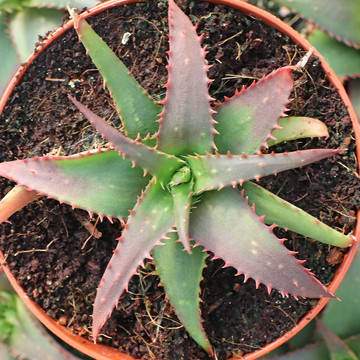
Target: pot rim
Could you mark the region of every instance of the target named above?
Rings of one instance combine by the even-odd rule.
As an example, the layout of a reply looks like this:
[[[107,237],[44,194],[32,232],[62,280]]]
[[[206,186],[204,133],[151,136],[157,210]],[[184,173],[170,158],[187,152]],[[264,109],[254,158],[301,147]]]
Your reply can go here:
[[[356,150],[357,158],[360,158],[360,125],[356,117],[355,111],[341,82],[324,58],[305,38],[287,24],[268,12],[241,0],[205,0],[214,3],[226,5],[262,21],[288,36],[305,50],[314,49],[314,54],[320,59],[323,69],[327,75],[329,80],[335,87],[348,110],[351,119],[357,145]],[[47,316],[44,310],[30,299],[12,274],[6,264],[6,260],[0,250],[0,263],[14,289],[34,315],[53,333],[68,344],[85,354],[98,360],[136,360],[135,358],[111,347],[95,344],[90,341],[72,333],[66,328]],[[7,99],[11,94],[14,88],[19,82],[33,60],[49,45],[66,31],[73,27],[73,20],[71,20],[53,32],[41,43],[37,47],[24,64],[20,67],[7,86],[0,100],[0,115],[6,104]],[[267,354],[287,341],[305,327],[309,322],[315,318],[328,302],[330,298],[321,298],[313,309],[294,327],[279,338],[260,349],[248,354],[243,357],[244,360],[255,360]],[[356,254],[359,243],[356,240],[345,256],[343,262],[336,271],[334,278],[328,287],[330,291],[334,293],[345,276]],[[109,0],[83,12],[80,16],[86,18],[117,6],[143,1],[145,0]],[[360,240],[360,210],[357,214],[357,224],[354,231],[355,238]],[[237,360],[233,358],[229,360]]]

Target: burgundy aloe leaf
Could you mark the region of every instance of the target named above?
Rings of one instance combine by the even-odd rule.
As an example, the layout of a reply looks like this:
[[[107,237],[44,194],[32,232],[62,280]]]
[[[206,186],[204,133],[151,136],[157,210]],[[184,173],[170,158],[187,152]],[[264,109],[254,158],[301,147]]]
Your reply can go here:
[[[244,198],[236,189],[227,188],[219,191],[212,191],[204,193],[201,201],[193,211],[190,223],[190,236],[207,249],[224,260],[227,266],[233,266],[240,274],[244,274],[246,280],[249,276],[255,280],[257,285],[261,283],[268,287],[269,292],[273,288],[278,289],[284,294],[291,294],[295,296],[319,298],[317,297],[334,297],[325,286],[324,286],[300,264],[298,260],[288,251],[282,243],[263,222],[248,205]]]
[[[92,331],[95,343],[101,328],[116,306],[123,291],[127,289],[128,283],[130,279],[136,272],[138,266],[142,265],[145,258],[150,256],[150,252],[154,246],[161,244],[161,241],[172,228],[175,224],[173,212],[174,211],[172,198],[169,192],[163,189],[159,183],[156,183],[152,180],[144,194],[131,213],[130,217],[112,257],[109,263],[98,288],[94,306]]]
[[[110,217],[124,218],[128,216],[128,209],[132,209],[136,202],[136,198],[146,186],[149,181],[150,177],[144,177],[143,170],[137,166],[133,168],[130,160],[124,159],[115,151],[106,151],[86,155],[82,154],[68,157],[46,157],[0,163],[0,176],[6,177],[35,191],[56,199],[96,213]]]
[[[196,180],[194,190],[195,193],[211,189],[222,188],[226,186],[240,184],[247,180],[258,179],[264,176],[277,173],[286,170],[306,165],[343,151],[338,149],[311,149],[286,153],[243,156],[239,155],[220,155],[190,156],[186,158],[191,166],[194,176]]]
[[[158,135],[158,148],[170,154],[179,155],[191,153],[198,153],[203,154],[207,151],[211,151],[213,143],[213,126],[212,111],[210,107],[210,98],[208,92],[208,85],[209,81],[206,73],[207,69],[205,65],[205,51],[201,48],[200,41],[195,29],[190,20],[178,7],[173,0],[169,0],[169,25],[170,29],[169,42],[170,46],[169,57],[169,78],[166,86],[167,92]]]
[[[225,154],[229,151],[233,154],[252,154],[262,147],[271,134],[271,131],[279,127],[277,124],[278,120],[283,114],[286,108],[293,85],[293,81],[291,72],[294,68],[289,66],[277,70],[262,79],[248,88],[243,90],[217,107],[214,119],[219,123],[214,126],[219,134],[215,135],[215,143],[220,153]]]
[[[179,319],[194,340],[210,354],[213,353],[211,346],[203,328],[201,319],[199,306],[200,302],[200,282],[202,278],[202,273],[207,255],[202,246],[192,247],[191,254],[183,250],[181,243],[178,242],[176,233],[169,233],[169,239],[164,240],[164,245],[155,247],[152,252],[157,272],[161,280],[161,283],[165,290],[167,297],[174,308]]]
[[[110,125],[103,119],[94,113],[74,98],[70,96],[69,97],[74,104],[85,116],[90,122],[99,132],[106,139],[122,154],[157,178],[163,184],[168,184],[173,174],[180,166],[184,165],[184,162],[175,157],[156,150],[145,145],[140,142],[128,138]]]

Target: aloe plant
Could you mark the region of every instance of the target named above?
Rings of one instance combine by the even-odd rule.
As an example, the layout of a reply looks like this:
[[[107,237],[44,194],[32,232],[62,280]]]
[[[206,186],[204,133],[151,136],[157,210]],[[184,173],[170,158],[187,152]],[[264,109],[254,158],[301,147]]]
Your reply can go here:
[[[53,360],[62,360],[66,359],[73,360],[79,360],[79,358],[66,350],[50,335],[47,332],[40,322],[30,314],[21,300],[15,293],[10,290],[11,287],[6,278],[4,273],[0,271],[0,358],[3,360],[13,360],[17,359],[32,360],[43,360],[46,353],[46,359]]]
[[[225,266],[232,266],[247,279],[252,277],[258,286],[263,283],[270,293],[273,287],[285,295],[291,294],[297,297],[335,297],[332,293],[304,267],[273,233],[274,226],[279,226],[336,246],[346,247],[351,245],[353,236],[342,234],[252,182],[264,176],[301,166],[341,153],[340,149],[315,149],[283,153],[261,153],[267,144],[311,135],[313,124],[319,127],[314,136],[327,136],[326,128],[315,119],[301,118],[282,118],[293,86],[292,73],[300,69],[300,65],[280,68],[246,89],[212,108],[208,88],[206,53],[194,26],[173,0],[169,0],[169,74],[166,98],[159,104],[144,92],[122,63],[84,20],[71,10],[75,28],[80,38],[102,75],[111,93],[124,128],[124,134],[117,130],[70,95],[69,99],[109,143],[109,148],[63,157],[50,156],[0,163],[0,176],[16,181],[20,186],[0,204],[0,211],[6,212],[2,220],[37,196],[45,195],[98,214],[103,218],[119,218],[124,225],[123,232],[98,288],[94,306],[92,331],[95,343],[102,327],[118,302],[130,279],[146,258],[153,258],[160,280],[179,318],[192,337],[208,352],[212,354],[212,348],[202,327],[199,309],[200,282],[208,250],[225,261]],[[5,201],[13,205],[10,210],[3,205]]]

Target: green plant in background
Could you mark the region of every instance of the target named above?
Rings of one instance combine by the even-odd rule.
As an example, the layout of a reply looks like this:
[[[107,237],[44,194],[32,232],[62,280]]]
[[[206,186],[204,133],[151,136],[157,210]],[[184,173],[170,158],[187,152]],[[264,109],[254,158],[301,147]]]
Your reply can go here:
[[[0,0],[0,42],[1,56],[0,79],[0,96],[6,85],[19,66],[21,62],[24,62],[34,49],[36,43],[39,35],[44,36],[47,32],[60,26],[64,17],[66,6],[66,1],[62,0]],[[99,1],[95,0],[75,0],[70,1],[71,5],[80,8],[95,6]]]
[[[173,0],[169,0],[169,75],[166,98],[159,105],[143,91],[122,63],[84,20],[71,11],[80,38],[102,75],[111,93],[124,127],[125,134],[119,132],[70,95],[72,102],[110,144],[109,148],[66,157],[45,157],[0,163],[0,174],[24,186],[16,187],[0,204],[0,217],[2,221],[41,193],[110,219],[119,218],[124,224],[124,230],[97,291],[94,307],[92,331],[95,343],[102,326],[111,314],[128,282],[144,259],[152,257],[168,298],[174,307],[180,320],[193,338],[210,354],[212,349],[202,327],[199,310],[199,286],[208,250],[224,260],[227,266],[233,266],[241,274],[267,286],[269,292],[275,287],[284,295],[292,294],[299,297],[329,297],[333,296],[282,244],[272,231],[274,226],[279,226],[336,246],[346,247],[352,244],[352,236],[335,231],[303,211],[250,181],[261,177],[308,164],[342,152],[336,149],[316,149],[277,154],[260,152],[269,142],[273,144],[302,137],[328,135],[325,125],[315,119],[293,117],[282,119],[293,85],[292,72],[302,70],[303,64],[281,68],[212,109],[210,105],[205,50],[201,48],[200,38],[190,20],[178,7]]]
[[[300,334],[295,338],[289,341],[280,351],[284,354],[280,356],[268,356],[262,359],[285,360],[360,360],[360,310],[360,254],[357,253],[348,273],[336,293],[342,301],[331,301],[315,326],[308,327],[302,331],[306,334]]]
[[[360,74],[360,0],[348,0],[344,1],[332,0],[274,0],[278,3],[286,6],[314,23],[317,28],[313,29],[308,36],[309,42],[324,56],[338,76],[347,82],[347,88],[351,99],[358,117],[360,119],[360,79],[356,79]]]
[[[316,323],[312,323],[298,335],[283,346],[264,358],[278,360],[360,360],[360,257],[358,252],[349,271],[336,293],[342,302],[331,301]],[[307,38],[327,60],[339,77],[343,79],[359,119],[360,117],[360,79],[356,79],[360,76],[360,2],[356,0],[341,1],[331,0],[327,1],[319,0],[307,1],[275,0],[279,3],[285,5],[314,23],[316,27],[310,31]]]
[[[25,306],[18,296],[9,290],[4,273],[0,273],[0,356],[1,360],[14,360],[18,359],[31,360],[43,360],[45,357],[49,360],[61,360],[65,359],[74,360],[80,359],[62,348],[46,331],[40,322],[30,315]]]
[[[345,2],[340,2],[336,0],[275,0],[278,2],[289,7],[316,24],[327,32],[346,44],[359,48],[360,46],[360,32],[356,31],[360,26],[360,3],[356,0],[348,0]]]

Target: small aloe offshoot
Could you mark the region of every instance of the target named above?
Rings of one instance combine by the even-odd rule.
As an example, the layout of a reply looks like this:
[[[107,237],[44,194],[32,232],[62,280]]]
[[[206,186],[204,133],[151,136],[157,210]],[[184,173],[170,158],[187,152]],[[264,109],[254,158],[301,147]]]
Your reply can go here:
[[[291,294],[297,297],[335,297],[303,266],[273,233],[273,226],[279,226],[336,246],[346,247],[351,245],[353,236],[340,233],[252,182],[264,176],[302,166],[342,152],[337,149],[315,149],[285,153],[261,154],[261,149],[269,142],[275,143],[300,137],[328,135],[325,125],[315,119],[301,118],[280,119],[284,129],[280,129],[279,120],[284,114],[293,85],[292,73],[297,67],[289,66],[278,69],[251,86],[212,108],[208,88],[210,81],[207,76],[206,53],[194,26],[173,0],[169,0],[169,74],[166,98],[159,104],[145,93],[123,64],[84,20],[71,10],[75,26],[80,38],[102,75],[110,91],[125,130],[122,134],[70,95],[72,102],[111,145],[106,149],[65,157],[50,156],[0,163],[0,175],[21,184],[20,192],[45,195],[111,219],[127,220],[117,246],[98,288],[93,311],[93,338],[95,343],[101,328],[116,306],[129,281],[146,258],[153,258],[162,285],[180,320],[197,343],[212,354],[212,348],[202,326],[199,305],[200,282],[208,250],[225,261],[225,266],[232,266],[247,279],[253,277],[257,286],[264,284],[270,293],[273,288],[278,289],[284,296]],[[318,129],[312,134],[314,124]]]

